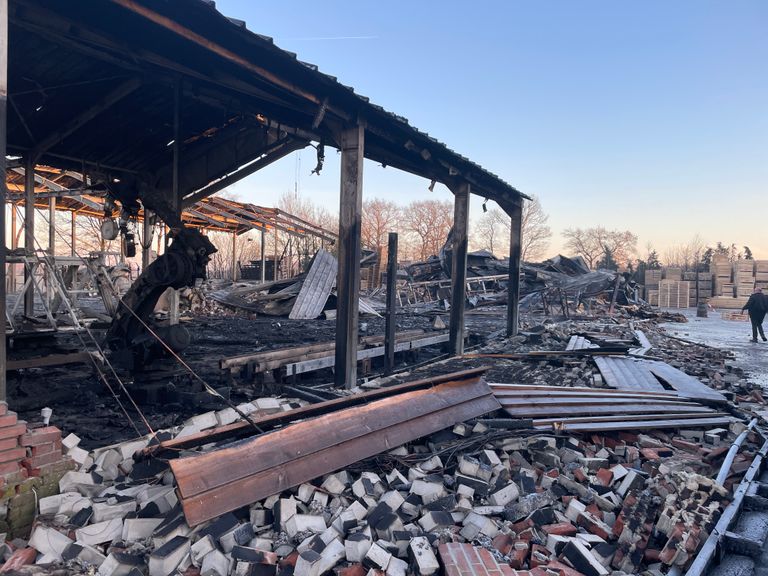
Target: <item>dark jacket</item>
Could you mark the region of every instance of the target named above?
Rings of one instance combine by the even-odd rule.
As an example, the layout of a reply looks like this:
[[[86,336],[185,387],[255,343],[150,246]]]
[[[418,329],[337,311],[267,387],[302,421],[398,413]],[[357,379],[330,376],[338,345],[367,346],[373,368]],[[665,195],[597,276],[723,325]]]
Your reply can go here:
[[[742,311],[746,310],[753,316],[766,314],[768,311],[768,296],[761,293],[753,293],[749,298],[747,302],[742,309]]]

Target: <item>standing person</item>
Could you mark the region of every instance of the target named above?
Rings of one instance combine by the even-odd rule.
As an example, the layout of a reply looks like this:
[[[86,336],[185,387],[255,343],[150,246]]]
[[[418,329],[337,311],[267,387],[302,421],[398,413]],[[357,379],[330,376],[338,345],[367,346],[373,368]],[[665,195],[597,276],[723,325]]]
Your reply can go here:
[[[762,324],[768,310],[768,297],[762,293],[762,288],[756,288],[742,309],[742,312],[747,310],[749,315],[752,327],[752,342],[757,342],[758,330],[763,341],[768,340],[765,335]]]

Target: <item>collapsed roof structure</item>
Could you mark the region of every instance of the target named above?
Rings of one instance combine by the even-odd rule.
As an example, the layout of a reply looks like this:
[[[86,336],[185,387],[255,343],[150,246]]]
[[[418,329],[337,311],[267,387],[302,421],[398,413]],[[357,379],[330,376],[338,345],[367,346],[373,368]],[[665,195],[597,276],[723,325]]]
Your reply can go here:
[[[465,268],[470,192],[494,200],[513,217],[510,277],[517,278],[521,203],[526,197],[506,182],[395,115],[275,45],[271,39],[248,30],[244,22],[225,17],[209,0],[118,0],[63,3],[52,0],[3,0],[0,5],[1,20],[7,19],[8,34],[1,34],[0,71],[7,65],[8,122],[0,124],[0,159],[12,154],[11,166],[27,168],[26,194],[34,194],[34,166],[39,164],[86,173],[126,207],[151,209],[171,227],[179,225],[182,210],[292,152],[315,143],[320,168],[325,145],[342,151],[339,239],[339,311],[337,323],[337,382],[349,384],[355,380],[363,157],[446,185],[455,195],[454,269]],[[463,340],[463,294],[454,289],[452,348],[460,353]],[[28,202],[25,238],[29,247],[34,244],[33,202]],[[513,305],[509,315],[511,332],[515,329],[517,318]],[[0,75],[0,95],[6,94],[5,72]],[[464,285],[462,274],[456,274],[456,288]]]

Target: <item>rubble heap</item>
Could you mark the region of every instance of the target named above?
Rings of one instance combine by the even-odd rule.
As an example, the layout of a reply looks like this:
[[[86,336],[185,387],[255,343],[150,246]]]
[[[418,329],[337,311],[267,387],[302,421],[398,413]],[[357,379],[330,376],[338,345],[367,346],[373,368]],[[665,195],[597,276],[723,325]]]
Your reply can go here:
[[[63,442],[80,462],[79,470],[67,472],[60,480],[61,493],[40,498],[38,518],[28,543],[17,539],[10,565],[29,563],[66,567],[68,571],[114,576],[144,573],[154,576],[173,574],[220,576],[254,574],[318,575],[334,570],[340,574],[464,574],[456,564],[470,559],[492,563],[504,574],[608,575],[687,566],[728,503],[728,491],[710,480],[734,435],[744,428],[736,422],[733,430],[654,432],[647,435],[624,433],[560,436],[490,429],[480,422],[468,422],[260,501],[193,528],[186,523],[166,461],[134,459],[134,454],[150,442],[148,438],[99,449],[84,456],[77,452],[77,438],[70,434]],[[734,473],[746,469],[752,445],[735,460]]]

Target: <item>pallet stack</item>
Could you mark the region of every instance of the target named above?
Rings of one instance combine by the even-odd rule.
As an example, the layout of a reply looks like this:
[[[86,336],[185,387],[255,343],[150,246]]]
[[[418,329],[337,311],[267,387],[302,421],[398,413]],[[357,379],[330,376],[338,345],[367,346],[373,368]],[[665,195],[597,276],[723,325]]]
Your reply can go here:
[[[755,264],[753,260],[739,260],[734,265],[734,281],[737,297],[748,297],[753,292],[755,285]]]
[[[713,282],[714,296],[734,297],[734,293],[732,279],[732,266],[727,255],[714,255],[712,259],[711,270],[713,274]]]
[[[708,272],[698,272],[699,282],[699,297],[701,300],[710,299],[713,294],[713,289],[712,274]],[[683,280],[688,281],[690,286],[689,291],[689,301],[691,306],[696,306],[697,303],[696,272],[690,271],[683,272]]]
[[[690,301],[690,282],[677,280],[665,279],[660,282],[659,293],[659,307],[664,308],[685,308],[689,307]]]
[[[659,284],[662,279],[662,269],[645,270],[645,299],[653,306],[659,306]]]
[[[768,260],[755,260],[755,283],[756,287],[762,288],[764,292],[768,290]]]

